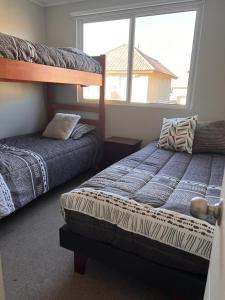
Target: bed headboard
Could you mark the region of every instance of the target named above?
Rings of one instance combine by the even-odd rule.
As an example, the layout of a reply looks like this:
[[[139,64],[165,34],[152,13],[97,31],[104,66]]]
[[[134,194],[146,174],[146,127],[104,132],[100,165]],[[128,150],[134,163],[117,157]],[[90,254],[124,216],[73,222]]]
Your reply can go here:
[[[83,118],[81,120],[82,123],[90,124],[98,127],[100,133],[103,139],[105,136],[105,66],[106,58],[104,54],[99,56],[95,56],[94,59],[99,61],[102,67],[102,74],[100,75],[101,79],[98,83],[93,84],[100,87],[100,93],[99,102],[94,104],[90,103],[76,103],[72,104],[54,103],[52,85],[50,84],[47,85],[47,104],[48,116],[48,120],[51,120],[56,110],[62,110],[78,112],[87,112],[96,113],[98,117],[97,119],[93,119]],[[88,83],[90,80],[89,76],[91,76],[91,74],[87,72],[82,72],[86,78]],[[89,86],[88,85],[81,85],[81,87]]]

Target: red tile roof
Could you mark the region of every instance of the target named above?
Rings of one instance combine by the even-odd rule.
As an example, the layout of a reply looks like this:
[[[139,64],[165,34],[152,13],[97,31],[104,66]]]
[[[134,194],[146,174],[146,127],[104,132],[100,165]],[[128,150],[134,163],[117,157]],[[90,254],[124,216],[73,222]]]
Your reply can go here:
[[[134,49],[133,64],[133,68],[134,72],[137,71],[156,72],[167,75],[168,76],[172,78],[177,78],[177,76],[157,60],[145,54],[141,51],[135,47]],[[128,57],[128,45],[124,44],[107,52],[106,54],[107,60],[107,71],[113,71],[113,72],[117,71],[120,72],[127,71]]]

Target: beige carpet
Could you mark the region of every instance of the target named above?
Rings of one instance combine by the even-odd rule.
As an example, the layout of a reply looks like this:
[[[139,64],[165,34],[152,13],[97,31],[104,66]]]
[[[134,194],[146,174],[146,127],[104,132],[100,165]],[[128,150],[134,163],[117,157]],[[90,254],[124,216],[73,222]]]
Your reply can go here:
[[[84,175],[62,187],[58,188],[35,201],[9,217],[0,221],[0,252],[2,259],[4,280],[6,296],[6,300],[97,300],[121,300],[125,299],[134,300],[166,300],[170,299],[163,290],[158,290],[151,286],[136,280],[132,277],[120,272],[116,269],[110,269],[95,261],[89,261],[86,273],[84,276],[73,273],[73,256],[72,252],[59,247],[58,234],[58,229],[64,222],[59,210],[59,200],[60,194],[73,188],[78,185],[91,174]]]

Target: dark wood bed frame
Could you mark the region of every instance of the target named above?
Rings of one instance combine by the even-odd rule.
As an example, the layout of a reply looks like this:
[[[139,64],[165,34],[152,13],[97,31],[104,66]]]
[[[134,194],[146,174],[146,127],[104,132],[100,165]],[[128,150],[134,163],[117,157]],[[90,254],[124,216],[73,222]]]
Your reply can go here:
[[[104,103],[105,97],[105,55],[101,55],[93,57],[99,61],[102,67],[102,74],[98,74],[94,73],[75,70],[56,67],[8,59],[4,58],[0,58],[0,81],[24,82],[37,83],[47,83],[47,103],[48,119],[51,120],[55,110],[69,110],[79,112],[93,112],[98,114],[98,119],[81,119],[81,122],[97,126],[102,137],[105,138],[105,107]],[[61,84],[71,84],[83,86],[83,87],[93,85],[100,87],[100,95],[99,102],[96,104],[79,103],[73,104],[57,104],[53,102],[52,83]]]
[[[171,297],[168,299],[177,300],[202,300],[203,298],[206,280],[206,276],[202,276],[164,266],[143,258],[127,251],[122,250],[111,245],[82,236],[71,231],[67,224],[60,228],[60,246],[74,252],[74,272],[84,275],[89,257],[90,258],[103,263],[108,266],[113,268],[115,267],[139,279],[146,281],[152,285],[156,286],[161,289],[166,290]]]

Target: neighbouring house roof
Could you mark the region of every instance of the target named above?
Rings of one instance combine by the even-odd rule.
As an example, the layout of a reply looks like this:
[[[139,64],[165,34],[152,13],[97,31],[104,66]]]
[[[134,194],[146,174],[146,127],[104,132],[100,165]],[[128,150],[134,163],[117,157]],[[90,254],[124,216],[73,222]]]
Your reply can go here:
[[[135,47],[134,49],[133,64],[133,68],[134,72],[141,71],[152,72],[156,72],[167,75],[168,76],[172,78],[177,78],[177,76],[157,60],[145,54],[141,51]],[[107,52],[106,54],[107,60],[107,71],[116,72],[116,71],[121,72],[127,71],[128,59],[128,45],[124,44]]]

